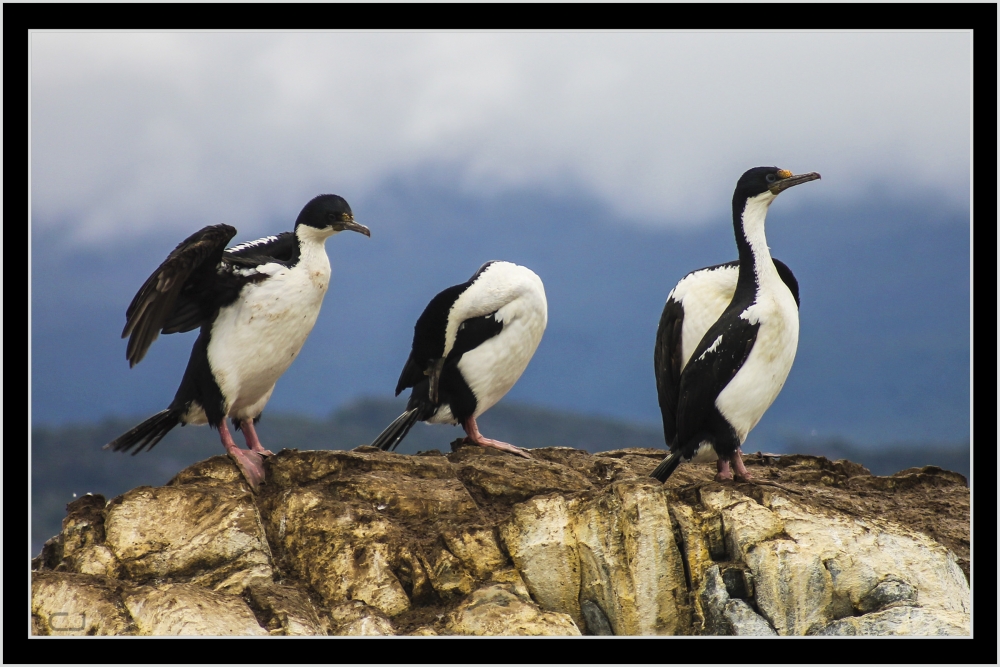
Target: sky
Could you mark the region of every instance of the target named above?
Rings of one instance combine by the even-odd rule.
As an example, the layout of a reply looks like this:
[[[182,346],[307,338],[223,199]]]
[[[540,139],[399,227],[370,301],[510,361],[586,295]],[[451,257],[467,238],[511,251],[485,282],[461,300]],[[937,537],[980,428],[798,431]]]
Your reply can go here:
[[[373,238],[333,238],[328,245],[335,281],[313,334],[271,402],[277,409],[322,414],[358,395],[389,395],[407,353],[413,324],[430,295],[469,276],[487,258],[524,262],[543,276],[550,299],[550,324],[538,353],[511,398],[652,423],[658,419],[651,372],[651,346],[662,303],[673,284],[690,269],[735,258],[729,204],[740,173],[758,164],[823,175],[783,195],[768,217],[768,241],[798,275],[804,298],[799,355],[783,394],[762,423],[865,439],[968,438],[971,34],[963,32],[588,32],[34,32],[30,34],[30,164],[33,414],[44,423],[159,411],[172,395],[193,339],[163,335],[140,366],[128,371],[119,334],[132,293],[177,242],[204,225],[226,222],[239,228],[234,243],[289,229],[302,204],[322,191],[344,195]],[[346,352],[342,341],[363,339],[365,346]],[[794,227],[803,218],[823,227]]]
[[[821,173],[829,186],[800,193],[796,205],[861,197],[874,189],[903,193],[930,189],[956,202],[968,203],[970,165],[971,33],[959,32],[588,32],[35,32],[30,35],[32,225],[60,227],[72,243],[108,243],[108,236],[140,236],[170,226],[179,232],[224,220],[252,233],[321,190],[357,199],[373,196],[392,178],[417,174],[469,196],[490,196],[529,187],[598,200],[629,224],[682,227],[710,224],[739,174],[758,163]]]

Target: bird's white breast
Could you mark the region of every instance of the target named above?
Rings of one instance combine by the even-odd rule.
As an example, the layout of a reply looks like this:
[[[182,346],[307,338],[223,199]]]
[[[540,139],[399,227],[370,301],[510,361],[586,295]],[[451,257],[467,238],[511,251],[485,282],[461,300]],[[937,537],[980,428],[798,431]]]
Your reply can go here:
[[[540,343],[547,324],[547,301],[541,279],[530,269],[506,262],[497,262],[490,266],[456,303],[453,310],[461,320],[495,311],[497,320],[504,324],[500,333],[464,354],[458,364],[458,369],[476,397],[477,406],[473,416],[477,417],[494,405],[511,389],[523,373]],[[443,407],[431,422],[454,420],[450,410]]]
[[[329,260],[322,244],[304,244],[299,262],[290,268],[277,263],[263,265],[256,270],[271,276],[260,282],[247,284],[234,303],[221,309],[212,329],[207,352],[210,366],[227,403],[226,412],[228,416],[238,418],[255,418],[263,409],[278,379],[288,368],[298,354],[315,323],[328,287],[331,271]]]
[[[722,266],[716,268],[699,270],[682,278],[668,296],[681,304],[684,314],[681,333],[682,357],[680,370],[682,371],[689,361],[694,351],[708,330],[721,316],[732,300],[739,275],[738,267]]]
[[[799,328],[798,310],[793,295],[779,279],[768,283],[769,289],[760,291],[755,302],[740,316],[752,323],[759,323],[756,340],[747,359],[737,373],[716,399],[716,407],[737,432],[740,442],[744,442],[749,432],[756,425],[782,389],[792,366],[797,348]]]

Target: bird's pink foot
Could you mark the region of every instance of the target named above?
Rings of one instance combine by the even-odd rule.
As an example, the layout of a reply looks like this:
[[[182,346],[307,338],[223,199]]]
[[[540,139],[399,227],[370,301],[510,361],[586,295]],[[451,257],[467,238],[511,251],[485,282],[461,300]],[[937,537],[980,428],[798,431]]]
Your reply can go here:
[[[732,464],[735,469],[735,478],[741,481],[748,482],[753,481],[753,477],[747,470],[742,460],[740,449],[737,449],[731,457]]]
[[[254,492],[259,491],[260,484],[264,482],[265,474],[262,455],[252,451],[237,448],[228,454],[234,461],[241,471]]]
[[[274,456],[273,452],[264,448],[261,444],[255,430],[252,419],[248,419],[241,422],[241,430],[243,431],[246,442],[250,450],[262,456]]]
[[[219,426],[219,432],[222,443],[228,454],[236,464],[254,492],[258,492],[260,484],[265,480],[262,454],[254,451],[241,449],[236,445],[224,419]]]
[[[475,418],[471,417],[462,424],[467,434],[466,441],[483,447],[487,447],[496,449],[530,459],[532,457],[523,449],[507,443],[483,437],[478,430]]]
[[[719,458],[717,461],[717,474],[715,477],[715,481],[731,481],[733,478],[733,474],[730,468],[729,461]]]
[[[476,440],[466,436],[466,442],[480,446],[492,448],[496,449],[531,459],[531,456],[523,449],[507,443],[487,438],[480,437],[480,439]]]

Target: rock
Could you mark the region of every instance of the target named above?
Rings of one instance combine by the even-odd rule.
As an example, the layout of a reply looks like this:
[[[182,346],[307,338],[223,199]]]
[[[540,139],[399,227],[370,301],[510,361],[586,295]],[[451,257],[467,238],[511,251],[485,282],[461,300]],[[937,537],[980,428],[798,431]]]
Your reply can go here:
[[[880,609],[889,604],[905,604],[916,599],[916,590],[910,581],[923,581],[927,604],[946,610],[966,610],[967,590],[960,570],[946,550],[924,537],[887,522],[874,520],[870,523],[814,511],[768,489],[761,492],[761,502],[738,494],[734,489],[702,490],[703,503],[721,513],[731,556],[746,562],[752,573],[758,608],[780,634],[810,634],[843,616]]]
[[[447,539],[469,559],[491,552],[483,531],[467,537],[461,526],[482,521],[478,508],[447,459],[440,456],[413,457],[381,452],[301,452],[287,449],[269,460],[269,480],[259,499],[271,543],[278,546],[282,569],[309,583],[330,606],[348,600],[361,600],[392,618],[410,609],[413,600],[424,601],[432,591],[444,596],[463,595],[473,590],[473,577],[461,560],[441,545],[438,523],[446,527]]]
[[[65,564],[70,570],[81,573],[116,578],[120,576],[120,564],[111,549],[103,545],[89,545],[79,549],[65,559]]]
[[[767,621],[754,611],[747,603],[740,599],[731,599],[718,565],[709,568],[705,574],[702,585],[698,593],[704,615],[704,633],[711,635],[772,636],[777,634]]]
[[[730,555],[745,558],[748,550],[759,543],[781,534],[784,530],[784,525],[777,515],[731,487],[719,487],[711,489],[701,489],[701,501],[706,507],[719,513],[723,525],[727,527],[725,534],[726,540],[726,552]]]
[[[714,482],[714,465],[682,465],[664,486],[647,477],[664,455],[661,449],[627,449],[593,454],[564,448],[537,449],[531,461],[478,447],[458,446],[450,454],[400,455],[362,447],[351,452],[286,450],[265,460],[269,481],[254,495],[228,457],[214,457],[181,471],[166,487],[139,487],[107,503],[99,496],[84,496],[69,504],[62,529],[32,561],[32,632],[36,634],[433,635],[461,634],[624,635],[656,634],[813,635],[969,634],[970,626],[968,488],[963,477],[930,467],[878,478],[854,463],[804,456],[744,455],[757,481],[751,484]]]
[[[122,586],[118,581],[104,577],[65,572],[35,572],[32,576],[32,634],[81,636],[94,635],[135,635],[135,627],[121,598]]]
[[[470,593],[474,587],[475,580],[462,564],[462,562],[449,551],[442,547],[437,547],[427,558],[420,558],[433,587],[439,596],[445,599]]]
[[[493,585],[476,591],[448,616],[446,627],[448,634],[484,636],[580,636],[580,630],[567,614],[543,611],[536,605],[524,601],[503,585]]]
[[[272,584],[265,584],[250,587],[245,595],[260,624],[274,634],[289,636],[312,636],[329,634],[330,624],[328,620],[323,619],[313,603],[305,592],[295,587]]]
[[[829,513],[819,514],[785,497],[768,492],[763,493],[762,501],[781,522],[788,537],[762,541],[744,551],[747,564],[753,572],[758,606],[780,634],[807,634],[856,609],[859,614],[890,604],[913,602],[919,596],[921,608],[965,614],[969,612],[969,588],[953,554],[927,537],[877,518],[863,521]]]
[[[494,571],[491,576],[489,582],[494,583],[503,584],[507,586],[509,590],[522,599],[526,601],[532,601],[531,595],[519,571],[515,568],[505,568],[505,569]]]
[[[490,577],[492,573],[505,567],[509,564],[509,560],[501,551],[495,532],[492,528],[481,527],[464,530],[457,530],[446,527],[441,530],[441,535],[447,549],[457,558],[464,568],[477,578],[484,579]]]
[[[532,597],[542,609],[567,613],[579,626],[584,624],[580,603],[580,567],[576,536],[570,510],[564,497],[556,494],[536,497],[515,506],[508,521],[501,525],[500,531],[504,544]]]
[[[329,606],[347,600],[360,600],[391,616],[404,612],[410,607],[410,600],[393,570],[398,550],[393,547],[400,539],[397,529],[374,509],[365,509],[332,499],[320,489],[309,486],[302,489],[285,491],[269,508],[269,532],[272,542],[284,555],[283,561],[284,569],[312,586]]]
[[[395,629],[390,621],[381,617],[366,617],[340,627],[335,634],[343,636],[393,636],[396,634]]]
[[[602,609],[616,635],[679,634],[689,630],[691,622],[687,585],[681,555],[676,543],[669,511],[668,491],[652,479],[613,483],[604,492],[581,504],[574,514],[574,527],[577,539],[581,573],[581,599],[591,600]]]
[[[901,606],[861,616],[839,619],[820,629],[813,634],[824,636],[885,636],[904,635],[927,636],[970,636],[968,617],[961,613],[932,610],[909,606]]]
[[[914,605],[917,601],[917,592],[915,588],[906,582],[890,575],[889,577],[883,580],[858,600],[857,609],[863,613],[867,613],[895,606],[908,605]]]
[[[685,561],[689,590],[700,591],[704,584],[704,578],[709,569],[716,566],[715,559],[725,559],[724,539],[720,516],[716,514],[701,512],[688,505],[680,503],[672,503],[669,509],[672,519],[676,522],[681,542],[679,546]],[[702,609],[700,595],[692,595],[695,617],[705,619],[706,611]]]
[[[61,541],[63,568],[76,572],[116,578],[119,574],[119,564],[113,553],[105,545],[105,498],[101,495],[87,494],[67,504],[67,515],[62,524]]]
[[[62,523],[62,532],[45,543],[39,556],[33,559],[33,569],[49,569],[118,578],[120,574],[120,565],[113,553],[105,544],[105,498],[100,495],[87,494],[67,504],[67,514]]]
[[[202,586],[193,584],[164,584],[155,586],[137,586],[123,593],[124,602],[137,627],[137,634],[153,636],[256,636],[269,634],[258,622],[254,614],[241,597],[216,592]]]
[[[485,503],[494,502],[514,503],[523,501],[538,495],[554,492],[572,493],[593,488],[593,484],[577,471],[558,464],[542,460],[513,457],[498,451],[481,448],[477,446],[463,446],[447,457],[457,468],[458,477],[474,497]]]
[[[613,636],[614,632],[606,616],[601,608],[594,602],[590,600],[583,600],[580,605],[582,614],[585,618],[588,634],[598,636]]]
[[[239,593],[250,584],[272,581],[270,551],[252,495],[238,484],[218,485],[192,483],[158,488],[139,487],[112,501],[105,512],[106,544],[121,565],[125,578],[137,582],[155,581],[188,582],[211,587],[215,590]]]
[[[371,607],[360,601],[354,601],[337,605],[330,609],[330,615],[334,625],[330,634],[342,636],[393,636],[397,634],[394,625],[377,608]]]
[[[773,636],[777,634],[764,618],[757,614],[745,601],[738,599],[733,599],[726,603],[723,613],[723,617],[731,629],[729,634],[741,636]]]

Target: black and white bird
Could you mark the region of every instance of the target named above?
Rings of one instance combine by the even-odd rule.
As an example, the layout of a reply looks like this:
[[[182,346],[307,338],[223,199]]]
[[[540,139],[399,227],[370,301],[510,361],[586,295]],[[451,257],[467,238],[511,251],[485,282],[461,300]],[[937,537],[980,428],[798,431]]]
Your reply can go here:
[[[475,420],[504,396],[522,375],[539,344],[547,323],[547,303],[542,280],[529,269],[509,262],[491,261],[483,265],[467,282],[447,288],[433,298],[416,322],[411,352],[400,375],[395,392],[397,396],[406,388],[413,388],[405,411],[373,441],[372,446],[385,450],[394,450],[418,420],[434,424],[462,424],[469,442],[530,458],[524,450],[510,444],[482,437]]]
[[[778,395],[788,375],[796,353],[799,330],[797,281],[786,265],[771,257],[763,229],[768,208],[778,194],[793,186],[821,178],[817,172],[798,175],[773,167],[756,167],[745,172],[738,181],[732,200],[734,230],[740,260],[693,271],[680,280],[669,295],[659,323],[654,354],[654,365],[665,440],[671,452],[651,474],[663,483],[682,461],[717,460],[717,480],[732,480],[731,464],[738,479],[751,479],[742,461],[740,447]]]
[[[272,454],[261,445],[254,428],[279,379],[298,354],[315,323],[330,282],[331,266],[324,246],[327,238],[346,229],[370,236],[368,228],[356,222],[347,201],[336,195],[321,195],[308,202],[297,217],[294,230],[225,249],[237,230],[225,224],[204,227],[179,244],[145,282],[128,307],[122,338],[129,337],[126,356],[131,367],[141,361],[159,333],[169,334],[200,329],[179,387],[170,406],[104,446],[116,451],[152,449],[177,424],[207,424],[218,430],[224,447],[255,491],[264,478],[262,456]],[[244,435],[249,450],[239,449],[227,427],[227,417]]]

